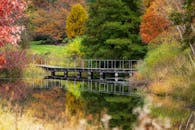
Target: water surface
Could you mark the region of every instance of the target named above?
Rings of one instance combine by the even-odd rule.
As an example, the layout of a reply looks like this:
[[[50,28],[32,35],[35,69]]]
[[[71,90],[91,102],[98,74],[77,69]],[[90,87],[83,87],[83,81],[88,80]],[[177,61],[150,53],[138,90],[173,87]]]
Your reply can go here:
[[[136,115],[131,112],[136,107],[142,105],[142,99],[140,95],[132,91],[135,91],[124,85],[103,83],[83,82],[56,80],[50,80],[30,78],[28,79],[0,79],[0,129],[3,130],[28,130],[26,129],[35,130],[79,130],[83,129],[92,130],[103,130],[108,128],[116,128],[120,129],[129,130],[132,128],[132,124],[136,121]]]

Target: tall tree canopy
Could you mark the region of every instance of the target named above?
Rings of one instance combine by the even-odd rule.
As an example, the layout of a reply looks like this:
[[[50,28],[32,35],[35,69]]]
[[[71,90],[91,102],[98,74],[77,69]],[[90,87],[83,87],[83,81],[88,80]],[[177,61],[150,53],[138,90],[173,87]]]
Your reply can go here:
[[[86,57],[91,58],[106,58],[119,59],[117,58],[124,59],[130,59],[128,58],[136,59],[140,58],[144,56],[146,50],[144,46],[142,44],[140,40],[139,34],[140,14],[135,10],[138,10],[138,5],[136,4],[136,0],[100,0],[95,1],[97,2],[93,2],[90,4],[89,11],[89,19],[87,23],[87,26],[86,37],[83,42],[83,47],[84,45],[83,51],[85,51],[86,55]]]
[[[87,13],[85,9],[82,5],[78,4],[77,4],[73,6],[71,10],[70,14],[67,19],[66,22],[66,33],[69,38],[73,38],[80,35],[84,34],[84,33],[86,29],[85,25],[86,23],[86,21],[88,17]]]
[[[159,6],[164,6],[163,3],[164,0],[158,0],[150,2],[150,6],[149,7],[146,11],[143,17],[140,28],[140,35],[141,33],[142,40],[144,43],[148,43],[154,39],[166,29],[170,24],[169,20],[160,13],[159,13],[155,10],[159,9]]]
[[[0,0],[0,46],[1,46],[5,44],[10,43],[14,45],[16,45],[20,39],[20,35],[21,31],[25,28],[21,25],[19,25],[19,23],[17,21],[24,16],[24,12],[26,5],[25,1],[23,0]]]
[[[148,0],[151,1],[149,6],[146,11],[143,17],[140,28],[140,32],[143,42],[148,43],[152,41],[157,38],[159,39],[163,39],[163,37],[171,36],[173,38],[180,39],[180,41],[184,46],[189,47],[189,45],[195,55],[195,50],[193,50],[194,38],[195,30],[194,32],[195,18],[195,2],[192,0]],[[145,1],[149,1],[147,0],[142,0]]]
[[[52,40],[57,41],[62,41],[66,34],[65,28],[63,28],[66,24],[66,19],[71,10],[71,6],[77,3],[81,3],[83,5],[85,4],[85,0],[33,0],[33,7],[34,7],[36,11],[35,12],[32,16],[33,17],[32,22],[34,26],[34,32],[38,35],[46,36],[51,38]]]

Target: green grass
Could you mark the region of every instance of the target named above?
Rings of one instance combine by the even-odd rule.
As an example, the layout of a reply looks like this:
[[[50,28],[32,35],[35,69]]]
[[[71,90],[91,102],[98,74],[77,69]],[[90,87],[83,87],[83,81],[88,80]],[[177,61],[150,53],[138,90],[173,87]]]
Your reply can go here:
[[[30,48],[34,54],[45,55],[54,55],[58,57],[58,56],[60,57],[64,55],[64,50],[65,52],[64,46],[56,45],[43,45],[42,46],[41,41],[33,41],[31,42],[31,46]]]
[[[81,63],[80,59],[81,59],[83,55],[84,54],[80,51],[82,38],[80,38],[78,37],[73,40],[69,41],[69,43],[65,45],[47,45],[41,44],[41,41],[33,41],[31,42],[31,46],[29,50],[29,51],[33,53],[33,55],[38,55],[36,59],[37,62],[40,62],[40,59],[44,60],[46,59],[48,64],[52,65],[65,66],[74,66],[76,63],[79,67]]]

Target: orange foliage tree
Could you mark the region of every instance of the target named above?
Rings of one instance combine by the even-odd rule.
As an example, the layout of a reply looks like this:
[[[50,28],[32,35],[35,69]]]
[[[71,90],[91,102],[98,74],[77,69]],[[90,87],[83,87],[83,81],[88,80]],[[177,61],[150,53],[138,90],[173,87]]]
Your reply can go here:
[[[65,17],[67,13],[67,11],[62,8],[61,9],[57,9],[53,7],[50,7],[50,10],[48,10],[40,9],[36,12],[35,17],[33,20],[33,24],[35,25],[34,30],[35,33],[39,35],[47,36],[51,38],[56,41],[58,41],[62,40],[63,36],[65,33],[63,26],[65,26]]]
[[[62,28],[66,26],[66,19],[70,11],[72,5],[77,4],[75,3],[80,3],[83,5],[85,4],[85,0],[56,0],[51,2],[40,0],[34,0],[33,5],[36,10],[34,15],[33,13],[33,17],[32,22],[34,26],[34,32],[38,35],[47,36],[51,38],[55,41],[62,41],[66,34],[65,28]]]
[[[141,11],[145,12],[146,9],[151,6],[152,2],[156,0],[141,0],[140,7]]]
[[[142,40],[144,43],[148,43],[154,39],[160,34],[167,28],[169,27],[170,23],[170,21],[165,17],[156,11],[156,7],[157,9],[159,5],[155,5],[160,3],[156,2],[157,1],[159,0],[157,0],[152,2],[150,7],[146,10],[146,12],[143,17],[140,28],[140,32]]]
[[[32,3],[35,8],[45,8],[49,7],[49,1],[45,0],[32,0]]]

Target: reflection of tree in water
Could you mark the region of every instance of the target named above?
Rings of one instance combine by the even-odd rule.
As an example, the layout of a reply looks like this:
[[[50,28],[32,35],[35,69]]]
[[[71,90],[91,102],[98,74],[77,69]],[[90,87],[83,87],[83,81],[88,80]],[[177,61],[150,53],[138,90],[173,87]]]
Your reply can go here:
[[[19,102],[24,100],[29,92],[29,90],[28,92],[29,88],[27,88],[26,84],[22,81],[14,81],[16,82],[6,83],[0,83],[0,92],[1,98],[5,99],[14,103],[15,101],[15,103],[19,103]]]
[[[52,122],[59,123],[64,123],[71,120],[70,119],[71,117],[76,116],[82,113],[82,104],[80,100],[75,98],[73,95],[60,88],[56,87],[54,87],[50,89],[36,89],[31,93],[32,97],[28,104],[28,109],[30,114],[37,119],[44,121],[46,123],[50,121]]]
[[[35,89],[31,94],[31,99],[29,99],[28,106],[28,110],[31,115],[32,116],[38,118],[36,119],[41,119],[47,122],[48,121],[59,121],[64,119],[65,115],[65,91],[56,87],[55,88],[49,89]]]
[[[136,115],[132,114],[132,109],[142,104],[141,98],[135,97],[116,96],[112,95],[102,94],[98,94],[86,92],[81,94],[81,97],[77,96],[63,89],[58,87],[54,87],[46,89],[31,88],[25,82],[19,81],[7,83],[0,83],[0,110],[4,112],[12,113],[14,116],[14,121],[10,122],[13,124],[14,122],[14,129],[18,129],[18,124],[21,124],[21,120],[30,122],[28,119],[32,119],[32,121],[41,125],[46,128],[51,124],[54,126],[50,129],[58,129],[64,128],[68,126],[72,126],[79,125],[80,121],[84,118],[88,121],[90,127],[102,128],[101,118],[107,114],[113,116],[110,122],[110,126],[113,127],[119,126],[124,129],[131,129],[132,124],[136,119]]]
[[[75,95],[74,97],[72,93],[67,92],[66,95],[66,100],[67,98],[66,103],[66,115],[69,117],[76,116],[77,119],[79,119],[83,118],[84,104],[83,100],[79,99],[81,98],[76,98]]]
[[[2,109],[4,113],[13,113],[15,117],[15,129],[18,129],[18,123],[20,119],[21,119],[23,115],[25,116],[32,117],[38,122],[42,124],[56,124],[54,125],[64,124],[70,122],[78,123],[79,119],[83,118],[83,102],[78,98],[77,98],[70,93],[61,88],[55,87],[48,89],[42,89],[34,88],[34,89],[28,86],[25,82],[20,81],[16,81],[14,82],[10,82],[8,83],[4,82],[0,84],[0,94],[1,98],[0,103],[1,111]],[[74,116],[74,121],[72,120],[73,118]]]
[[[85,108],[87,115],[93,114],[92,115],[96,117],[89,117],[93,119],[98,118],[99,122],[101,119],[102,115],[106,113],[112,116],[112,118],[110,122],[110,127],[115,127],[119,126],[126,130],[131,129],[132,129],[132,125],[136,120],[136,115],[132,113],[132,110],[138,106],[142,105],[143,103],[142,98],[140,97],[132,97],[118,96],[103,94],[86,93],[88,92],[84,93],[83,92],[82,96],[86,103],[86,108]]]
[[[26,85],[23,81],[19,81],[17,80],[15,81],[10,83],[0,82],[0,96],[1,100],[0,102],[1,110],[5,112],[10,112],[15,114],[15,129],[18,129],[18,121],[19,117],[21,117],[24,113],[24,105],[26,102],[27,96],[29,92],[29,90]]]

